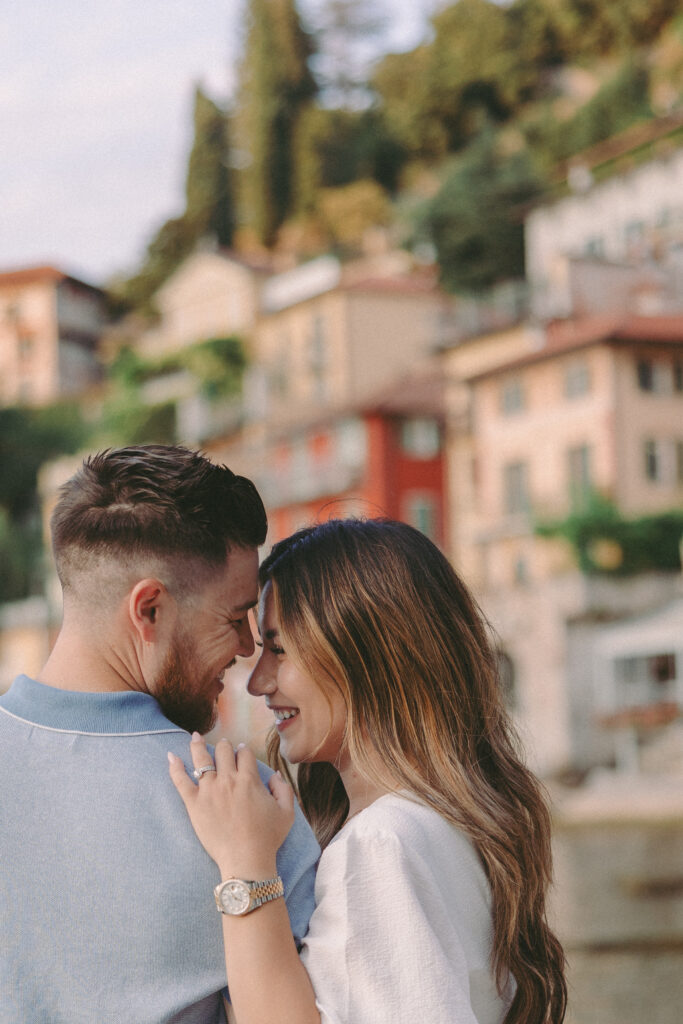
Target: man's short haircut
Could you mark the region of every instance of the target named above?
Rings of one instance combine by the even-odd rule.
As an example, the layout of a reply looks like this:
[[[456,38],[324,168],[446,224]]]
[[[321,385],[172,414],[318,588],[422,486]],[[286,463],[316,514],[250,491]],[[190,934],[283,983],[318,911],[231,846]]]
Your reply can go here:
[[[60,496],[51,518],[52,541],[57,569],[63,587],[69,588],[73,568],[86,568],[104,558],[132,564],[153,558],[165,563],[190,560],[212,570],[224,564],[231,547],[252,548],[264,543],[268,525],[263,504],[253,483],[222,465],[214,464],[197,452],[178,446],[147,445],[109,449],[87,457],[79,471],[61,488]]]

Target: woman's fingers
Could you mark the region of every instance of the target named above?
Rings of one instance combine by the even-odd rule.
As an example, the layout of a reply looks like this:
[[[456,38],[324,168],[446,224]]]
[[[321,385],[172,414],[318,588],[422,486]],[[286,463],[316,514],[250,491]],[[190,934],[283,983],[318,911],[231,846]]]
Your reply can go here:
[[[217,743],[215,749],[215,761],[219,774],[224,775],[230,775],[235,773],[236,769],[235,753],[229,740],[222,738]]]
[[[187,808],[188,802],[192,797],[196,788],[190,779],[185,768],[184,761],[169,751],[168,755],[170,776],[183,801]]]
[[[292,787],[284,780],[279,772],[275,772],[268,780],[268,786],[272,795],[281,809],[289,814],[294,815],[294,795]]]
[[[235,755],[235,759],[239,773],[249,772],[253,775],[258,776],[257,760],[254,753],[242,743],[236,748]]]
[[[215,774],[214,767],[214,760],[207,748],[204,740],[198,732],[192,734],[190,747],[191,755],[195,771],[199,772],[203,768],[211,768],[209,772],[202,773],[201,778],[205,775],[211,775]]]

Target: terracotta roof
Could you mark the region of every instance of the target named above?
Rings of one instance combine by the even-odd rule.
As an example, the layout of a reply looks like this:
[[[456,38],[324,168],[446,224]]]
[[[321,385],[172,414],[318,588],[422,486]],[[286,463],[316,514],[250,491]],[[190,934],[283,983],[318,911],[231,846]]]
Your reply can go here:
[[[28,284],[43,281],[61,281],[67,276],[61,271],[52,266],[46,265],[4,271],[0,271],[0,286],[8,286]]]
[[[226,247],[220,247],[214,252],[218,255],[226,259],[239,264],[252,271],[272,274],[276,272],[272,258],[267,253],[251,252],[247,253]],[[189,255],[195,255],[198,250],[196,250]]]
[[[446,380],[441,370],[427,367],[400,376],[381,389],[359,399],[321,408],[313,408],[306,414],[298,410],[288,419],[283,413],[276,421],[269,424],[270,441],[280,440],[328,426],[336,421],[349,417],[377,414],[388,417],[427,417],[440,419],[444,416]]]
[[[631,154],[634,150],[665,138],[683,128],[683,111],[679,110],[663,116],[635,123],[617,134],[573,155],[560,165],[560,172],[565,178],[569,167],[579,164],[592,169],[603,164]]]
[[[0,271],[0,288],[21,286],[35,283],[46,282],[58,283],[64,281],[69,281],[82,287],[100,293],[101,289],[80,279],[66,273],[51,265],[40,265],[37,266]]]
[[[476,380],[516,369],[587,347],[602,344],[614,345],[625,344],[655,345],[659,344],[683,346],[683,314],[673,315],[639,316],[597,315],[576,320],[556,321],[546,325],[544,343],[535,350],[515,359],[472,375],[467,379]]]
[[[433,276],[419,275],[388,277],[373,276],[342,283],[342,290],[359,291],[384,292],[403,294],[422,294],[433,295],[439,292],[437,281]]]

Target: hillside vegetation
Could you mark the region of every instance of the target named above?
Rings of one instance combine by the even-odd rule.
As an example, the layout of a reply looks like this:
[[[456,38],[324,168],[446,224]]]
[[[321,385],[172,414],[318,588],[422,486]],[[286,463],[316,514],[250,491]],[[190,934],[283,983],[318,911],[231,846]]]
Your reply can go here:
[[[387,53],[369,66],[357,58],[370,44],[381,48],[383,24],[364,0],[327,0],[306,23],[293,0],[248,0],[237,96],[228,110],[197,88],[194,112],[194,143],[188,161],[185,210],[163,224],[151,239],[137,275],[112,287],[115,308],[152,311],[153,292],[204,236],[243,252],[273,251],[304,259],[326,250],[349,256],[358,250],[368,227],[389,227],[400,244],[434,246],[445,286],[455,291],[476,291],[522,271],[521,205],[547,188],[558,163],[637,122],[676,108],[683,98],[683,20],[679,0],[515,0],[507,4],[483,0],[459,0],[434,14],[426,41],[408,53]],[[491,252],[490,238],[503,239]]]

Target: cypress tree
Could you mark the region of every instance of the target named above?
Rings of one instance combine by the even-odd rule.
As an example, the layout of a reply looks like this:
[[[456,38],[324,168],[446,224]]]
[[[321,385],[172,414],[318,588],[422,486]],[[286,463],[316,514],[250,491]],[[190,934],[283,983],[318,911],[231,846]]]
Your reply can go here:
[[[209,234],[214,236],[220,245],[231,245],[235,226],[235,215],[228,163],[227,123],[225,114],[198,86],[195,91],[194,110],[194,140],[189,159],[186,183],[186,217],[196,238]]]
[[[237,117],[237,124],[242,134],[242,143],[250,157],[244,178],[247,213],[261,241],[268,246],[274,245],[278,228],[293,211],[296,203],[295,189],[296,135],[301,116],[315,94],[317,88],[307,63],[313,51],[311,38],[302,27],[294,0],[248,0],[246,49],[242,66]]]

